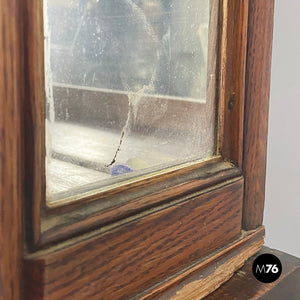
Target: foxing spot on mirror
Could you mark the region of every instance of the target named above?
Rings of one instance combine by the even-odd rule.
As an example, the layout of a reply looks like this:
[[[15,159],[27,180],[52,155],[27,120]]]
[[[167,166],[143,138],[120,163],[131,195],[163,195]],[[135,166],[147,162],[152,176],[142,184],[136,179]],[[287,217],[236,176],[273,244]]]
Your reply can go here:
[[[209,158],[216,153],[216,117],[215,80],[217,25],[217,0],[44,0],[45,72],[46,116],[46,181],[47,201],[51,202],[75,195],[158,171],[190,161]]]

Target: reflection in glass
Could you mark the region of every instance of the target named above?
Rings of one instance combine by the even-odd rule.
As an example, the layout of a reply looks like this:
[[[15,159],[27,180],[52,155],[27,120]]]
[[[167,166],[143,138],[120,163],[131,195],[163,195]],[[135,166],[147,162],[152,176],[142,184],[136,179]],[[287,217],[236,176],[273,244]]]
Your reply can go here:
[[[206,0],[44,0],[45,47],[46,115],[46,162],[47,194],[48,200],[54,200],[99,187],[104,184],[108,184],[192,159],[209,157],[215,153],[215,134],[214,99],[207,98],[208,40],[208,32],[211,1]]]

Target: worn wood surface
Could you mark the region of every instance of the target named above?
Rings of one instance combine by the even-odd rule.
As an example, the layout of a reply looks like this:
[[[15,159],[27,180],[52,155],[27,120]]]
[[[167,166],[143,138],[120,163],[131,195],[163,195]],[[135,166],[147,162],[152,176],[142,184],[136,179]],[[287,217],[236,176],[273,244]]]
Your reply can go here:
[[[273,288],[262,296],[261,296],[260,300],[280,300],[284,299],[293,300],[299,300],[300,290],[300,269],[299,267],[282,280]]]
[[[228,280],[232,276],[236,269],[242,266],[249,256],[250,256],[257,252],[261,247],[263,243],[263,239],[251,245],[246,249],[239,251],[235,256],[230,258],[226,261],[222,262],[220,266],[215,266],[214,268],[215,270],[209,275],[198,278],[193,281],[186,284],[179,290],[175,292],[175,290],[171,296],[164,299],[181,300],[186,299],[193,300],[197,300],[201,299],[219,287],[223,282]]]
[[[219,142],[220,152],[224,159],[234,162],[237,166],[242,167],[243,143],[243,124],[244,102],[245,80],[246,55],[247,35],[248,0],[238,1],[222,0],[223,5],[222,22],[223,24],[220,53],[220,69],[219,92]]]
[[[0,300],[16,300],[20,299],[21,293],[21,276],[22,269],[21,265],[22,247],[22,171],[21,149],[22,147],[21,130],[21,114],[23,94],[22,89],[22,58],[20,49],[22,48],[22,34],[20,25],[22,18],[22,5],[19,5],[19,1],[11,0],[1,0],[0,7]]]
[[[257,230],[249,232],[243,232],[239,239],[219,249],[195,264],[165,281],[137,296],[135,298],[143,300],[157,299],[161,300],[168,299],[175,299],[190,300],[194,298],[199,299],[205,296],[229,279],[233,272],[239,268],[252,255],[259,250],[263,243],[265,231],[263,227],[257,228]]]
[[[243,229],[253,229],[262,224],[265,193],[265,179],[267,144],[268,111],[269,103],[270,75],[272,44],[273,24],[274,0],[263,1],[254,0],[249,2],[248,38],[246,80],[245,107],[244,134],[244,146],[243,169],[245,180],[245,192],[243,210]]]
[[[26,293],[28,299],[123,299],[131,297],[157,282],[184,268],[220,247],[225,245],[240,235],[241,227],[241,213],[243,180],[239,179],[198,196],[189,197],[182,202],[175,202],[172,206],[164,207],[159,211],[143,216],[139,220],[128,221],[128,223],[101,234],[101,231],[93,233],[95,237],[74,245],[66,244],[63,249],[49,249],[28,257],[25,263]]]
[[[300,285],[300,259],[277,250],[271,249],[267,247],[263,247],[258,253],[249,259],[246,263],[230,280],[209,296],[204,299],[207,300],[220,300],[218,299],[230,300],[234,299],[239,300],[257,299],[272,300],[286,299],[288,300],[299,299]],[[255,258],[259,255],[264,253],[269,253],[273,254],[279,258],[282,264],[283,270],[281,275],[277,281],[268,284],[259,282],[252,274],[252,265]]]
[[[160,209],[158,205],[162,205],[168,202],[197,191],[219,184],[224,181],[229,180],[239,175],[240,171],[230,163],[223,162],[218,157],[214,160],[198,165],[194,165],[181,169],[175,169],[169,173],[165,173],[160,176],[146,178],[141,182],[133,182],[117,189],[108,189],[105,186],[101,198],[96,201],[91,201],[87,202],[83,205],[79,202],[73,202],[74,207],[72,211],[69,207],[59,207],[52,209],[52,213],[45,216],[42,220],[42,231],[43,235],[40,242],[40,246],[46,245],[52,242],[93,229],[111,222],[126,218],[147,209]],[[99,198],[98,192],[95,196]]]

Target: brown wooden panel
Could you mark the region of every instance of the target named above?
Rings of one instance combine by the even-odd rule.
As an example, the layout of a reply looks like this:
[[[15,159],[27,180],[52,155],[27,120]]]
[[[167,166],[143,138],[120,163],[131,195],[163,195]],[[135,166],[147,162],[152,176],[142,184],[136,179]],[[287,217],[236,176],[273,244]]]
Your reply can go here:
[[[236,240],[222,248],[219,249],[195,264],[165,281],[139,295],[135,298],[142,300],[158,299],[163,300],[171,299],[190,300],[194,299],[198,300],[207,295],[230,278],[236,270],[242,266],[246,260],[259,250],[263,246],[265,232],[264,227],[261,227],[254,231],[247,232],[243,231],[241,236]]]
[[[72,205],[52,208],[51,213],[46,216],[42,219],[42,237],[39,246],[43,246],[70,236],[77,235],[100,225],[104,225],[114,221],[129,217],[135,214],[150,208],[158,210],[160,207],[152,208],[155,206],[160,205],[189,194],[207,188],[238,176],[240,175],[240,171],[230,163],[224,162],[218,157],[210,161],[190,166],[167,173],[163,173],[159,176],[151,177],[140,182],[135,182],[116,189],[108,189],[102,193],[102,198],[99,199],[99,193],[95,195],[98,199],[92,199],[84,204],[75,201]],[[128,222],[124,220],[121,222]]]
[[[37,1],[27,0],[24,1],[26,8],[24,12],[24,51],[25,57],[24,62],[25,74],[24,78],[25,82],[24,85],[26,95],[23,108],[25,133],[24,152],[24,158],[26,174],[24,179],[25,183],[26,209],[26,223],[29,239],[38,240],[40,235],[40,222],[41,208],[44,204],[45,196],[45,132],[44,128],[45,118],[45,104],[44,81],[44,56],[43,47],[44,43],[43,22],[43,1]]]
[[[247,57],[245,107],[244,134],[244,150],[243,167],[245,178],[245,194],[243,210],[243,227],[246,229],[253,229],[262,224],[265,192],[265,180],[267,136],[270,79],[273,25],[274,0],[263,1],[255,0],[249,2],[248,42]]]
[[[48,249],[46,253],[37,253],[25,260],[26,296],[30,299],[125,299],[139,292],[196,261],[239,236],[241,229],[241,219],[243,179],[239,179],[209,191],[201,195],[186,199],[182,202],[148,215],[95,237],[74,245],[60,245],[66,249]]]
[[[219,142],[220,152],[224,158],[233,162],[240,167],[242,166],[243,144],[243,124],[244,102],[245,78],[246,55],[247,35],[248,0],[239,1],[223,0],[222,28],[223,26],[220,54],[220,69],[219,92]]]
[[[22,122],[21,113],[23,93],[22,86],[22,58],[20,49],[22,49],[22,34],[20,25],[22,18],[22,14],[20,2],[16,0],[1,0],[0,9],[0,300],[16,300],[20,299],[21,276],[22,238],[22,172],[21,147],[22,143],[21,134],[21,124]]]

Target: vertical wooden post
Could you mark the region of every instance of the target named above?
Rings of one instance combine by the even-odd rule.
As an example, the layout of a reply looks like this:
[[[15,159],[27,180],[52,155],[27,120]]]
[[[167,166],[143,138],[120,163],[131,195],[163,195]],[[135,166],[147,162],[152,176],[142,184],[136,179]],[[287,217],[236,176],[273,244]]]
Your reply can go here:
[[[272,47],[273,25],[274,0],[253,0],[249,1],[248,34],[247,59],[246,70],[245,108],[244,123],[244,145],[243,168],[245,179],[245,189],[243,215],[243,228],[249,230],[256,228],[262,224],[265,193],[266,152],[267,142],[268,113],[269,101],[271,59]]]
[[[22,168],[21,150],[22,148],[21,129],[22,120],[21,116],[22,92],[23,88],[22,81],[22,51],[21,16],[21,5],[22,1],[12,0],[0,0],[0,300],[16,300],[21,298],[21,275],[22,269],[21,265],[22,249]]]

